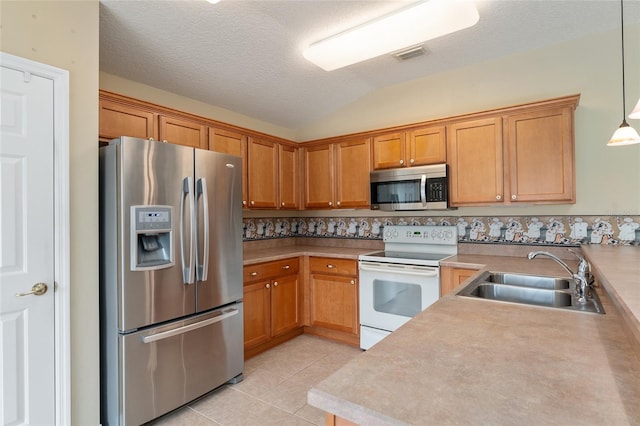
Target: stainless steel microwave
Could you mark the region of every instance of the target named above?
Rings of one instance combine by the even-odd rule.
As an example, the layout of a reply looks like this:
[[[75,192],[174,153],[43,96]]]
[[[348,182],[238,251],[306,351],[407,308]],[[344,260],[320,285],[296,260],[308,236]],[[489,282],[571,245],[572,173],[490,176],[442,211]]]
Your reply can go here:
[[[374,171],[370,172],[370,184],[371,210],[399,211],[406,210],[438,210],[449,209],[447,164],[432,165]]]

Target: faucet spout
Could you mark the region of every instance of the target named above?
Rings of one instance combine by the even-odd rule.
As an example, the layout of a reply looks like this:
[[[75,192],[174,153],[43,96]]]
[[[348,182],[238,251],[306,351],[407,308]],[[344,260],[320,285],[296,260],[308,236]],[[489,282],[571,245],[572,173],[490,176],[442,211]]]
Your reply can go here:
[[[545,256],[550,258],[554,260],[568,272],[569,276],[573,278],[575,274],[574,273],[565,262],[556,256],[551,253],[543,251],[533,251],[528,254],[528,258],[529,260],[533,259],[538,256]]]

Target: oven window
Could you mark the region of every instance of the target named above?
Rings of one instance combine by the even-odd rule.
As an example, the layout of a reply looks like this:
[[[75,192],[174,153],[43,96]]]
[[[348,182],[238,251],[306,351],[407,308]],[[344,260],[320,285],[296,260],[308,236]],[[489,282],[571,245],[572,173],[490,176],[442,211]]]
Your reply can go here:
[[[397,182],[382,182],[378,183],[372,182],[371,186],[372,203],[376,204],[383,203],[414,203],[421,202],[420,179]]]
[[[422,301],[421,286],[418,284],[405,283],[379,279],[373,279],[373,292],[374,308],[377,312],[412,317],[416,315],[422,311],[421,306]]]

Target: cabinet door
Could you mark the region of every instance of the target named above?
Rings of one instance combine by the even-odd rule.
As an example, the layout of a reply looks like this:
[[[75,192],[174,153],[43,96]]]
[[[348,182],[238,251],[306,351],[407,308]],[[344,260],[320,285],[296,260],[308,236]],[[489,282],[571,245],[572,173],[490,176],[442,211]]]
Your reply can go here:
[[[525,113],[507,117],[511,202],[575,202],[575,187],[573,126],[572,109],[567,107],[550,110]]]
[[[151,112],[109,101],[101,100],[99,103],[99,137],[101,141],[107,141],[122,136],[128,136],[146,139],[151,138],[157,139],[157,115]]]
[[[449,159],[450,173],[450,188],[451,206],[504,203],[502,127],[501,118],[490,118],[457,123],[450,125],[447,131],[447,151]]]
[[[405,160],[406,156],[405,149],[405,135],[404,131],[399,133],[393,133],[377,136],[373,138],[373,168],[378,169],[395,168],[405,166]]]
[[[293,329],[299,327],[301,319],[300,310],[300,293],[298,275],[289,275],[274,279],[271,288],[271,331],[272,337],[277,336]]]
[[[167,142],[196,148],[207,149],[208,147],[206,131],[206,126],[199,123],[183,119],[165,116],[159,116],[160,128],[159,139]]]
[[[333,170],[332,166],[333,162],[333,144],[327,144],[325,145],[310,147],[304,149],[305,165],[305,185],[304,189],[305,197],[305,208],[316,208],[321,209],[332,208],[334,199]]]
[[[244,305],[244,345],[245,349],[251,348],[267,341],[270,339],[270,319],[271,315],[270,292],[270,281],[259,281],[254,283],[244,285],[244,295],[243,299]]]
[[[335,143],[335,154],[336,204],[336,208],[350,208],[363,207],[365,208],[370,206],[370,190],[369,186],[370,172],[370,138],[340,143]]]
[[[242,193],[243,207],[247,207],[247,137],[240,133],[208,127],[208,146],[209,150],[243,157],[242,158],[242,165],[243,169],[242,174]]]
[[[443,267],[441,269],[441,292],[440,297],[443,297],[461,284],[466,280],[471,277],[477,274],[479,270],[459,268]]]
[[[409,164],[412,166],[445,163],[447,159],[446,154],[445,126],[434,126],[420,129],[417,129],[407,132],[407,144],[409,148]]]
[[[310,317],[311,325],[337,330],[357,335],[359,330],[358,323],[358,287],[356,278],[343,276],[332,275],[312,274],[310,280],[310,296],[311,308]]]
[[[299,171],[298,148],[287,145],[279,144],[279,207],[282,209],[299,209]]]
[[[248,190],[249,208],[277,208],[278,158],[277,144],[273,142],[249,137],[247,150],[248,154]]]

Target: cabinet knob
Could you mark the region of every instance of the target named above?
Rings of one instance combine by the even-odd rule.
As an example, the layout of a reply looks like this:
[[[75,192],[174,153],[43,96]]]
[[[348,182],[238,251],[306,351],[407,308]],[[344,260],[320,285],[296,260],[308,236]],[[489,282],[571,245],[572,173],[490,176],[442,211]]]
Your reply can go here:
[[[516,200],[517,198],[517,194],[516,196],[515,194],[511,196],[512,201],[513,200]]]
[[[278,286],[278,282],[276,281],[273,283],[274,287],[277,287]]]
[[[351,279],[353,280],[350,280],[350,284],[353,285],[355,285],[355,280]]]
[[[258,273],[254,271],[255,272],[251,272],[249,275],[253,277],[257,276],[258,274]]]
[[[264,286],[268,289],[270,288],[270,284],[268,283]]]
[[[496,200],[501,200],[502,199],[501,195],[496,195]]]
[[[247,201],[245,200],[243,200],[242,203],[243,206],[246,206],[247,205]]]
[[[338,206],[342,205],[341,204],[340,200],[339,202],[338,200],[336,204],[338,205],[336,206]]]
[[[411,159],[410,160],[410,164],[413,165],[415,161],[413,158]]]
[[[334,204],[330,201],[329,203],[328,201],[328,205],[331,206]]]
[[[250,201],[250,205],[253,205],[251,206],[255,205],[255,202],[254,201]]]
[[[285,206],[285,202],[281,202],[281,206],[284,207]]]
[[[290,265],[285,265],[281,267],[281,269],[286,270],[290,269]]]
[[[404,160],[400,160],[399,164],[400,162],[400,165],[404,165]]]
[[[326,267],[330,269],[336,268],[335,267],[335,266],[331,264],[327,264]]]

